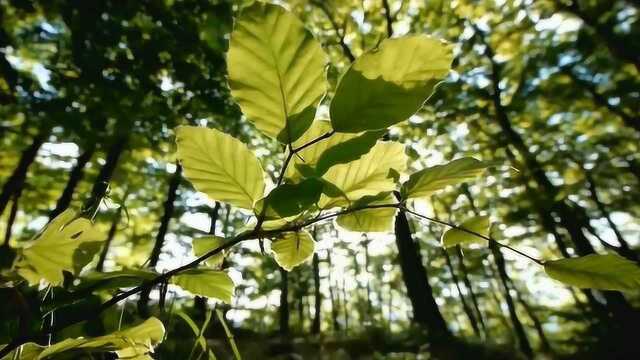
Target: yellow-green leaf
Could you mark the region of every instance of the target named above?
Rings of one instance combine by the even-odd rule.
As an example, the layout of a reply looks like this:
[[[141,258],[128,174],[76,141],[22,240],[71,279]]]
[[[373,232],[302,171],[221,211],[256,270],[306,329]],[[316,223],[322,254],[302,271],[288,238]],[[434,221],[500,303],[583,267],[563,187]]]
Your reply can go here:
[[[264,175],[258,159],[242,142],[218,130],[191,126],[181,126],[176,129],[177,155],[184,169],[184,174],[197,190],[208,195],[211,199],[227,203],[245,209],[253,209],[254,203],[264,195]]]
[[[217,270],[202,268],[198,268],[185,271],[173,277],[171,281],[185,290],[195,295],[203,296],[220,300],[226,303],[231,303],[235,285],[233,281],[226,272]]]
[[[320,45],[297,17],[280,6],[258,2],[243,10],[236,22],[231,37],[227,60],[230,86],[232,94],[249,120],[253,122],[261,132],[284,143],[291,143],[301,136],[310,125],[314,118],[317,106],[327,89],[325,66],[327,62],[326,56]]]
[[[393,222],[397,209],[395,208],[377,208],[373,209],[359,210],[354,212],[338,216],[335,221],[339,226],[349,231],[362,232],[388,232],[393,230]],[[368,202],[366,197],[361,201],[355,203],[353,207],[372,205],[392,204],[396,203],[391,195],[387,193],[385,197]]]
[[[357,160],[344,164],[335,165],[324,174],[322,178],[333,185],[343,193],[332,197],[322,196],[320,202],[321,208],[327,208],[339,206],[348,206],[353,202],[361,198],[389,191],[395,190],[397,181],[394,175],[406,171],[408,158],[402,144],[395,142],[378,142],[369,152]]]
[[[437,191],[445,188],[450,185],[454,185],[475,179],[483,173],[487,167],[487,164],[471,157],[467,157],[454,160],[448,163],[427,168],[412,174],[402,187],[403,199],[420,198],[428,197]]]
[[[446,248],[452,247],[458,245],[466,245],[472,243],[487,243],[487,240],[468,232],[462,230],[451,228],[444,233],[441,239],[442,246]],[[489,236],[490,220],[488,216],[478,216],[469,219],[461,223],[459,227],[479,234],[485,236]]]
[[[209,252],[222,246],[225,242],[225,238],[220,237],[211,235],[193,239],[192,244],[192,248],[194,256],[199,257]],[[225,254],[224,250],[219,253],[208,258],[205,263],[211,266],[217,266],[221,264],[224,258]]]
[[[274,254],[274,258],[279,265],[286,270],[289,271],[310,258],[313,254],[315,249],[315,242],[309,233],[304,231],[298,232],[289,232],[285,233],[279,238],[273,241],[271,245],[271,249]]]
[[[399,38],[384,40],[377,49],[367,52],[358,58],[340,80],[330,107],[330,116],[334,129],[339,132],[357,132],[382,129],[407,119],[417,111],[430,96],[439,82],[448,74],[453,57],[451,47],[441,41],[425,35],[412,35]]]
[[[612,254],[601,255],[595,254],[591,254],[583,257],[571,258],[549,261],[544,263],[545,272],[552,278],[565,284],[581,288],[590,288],[604,290],[636,290],[640,289],[640,266],[633,262],[618,255]]]
[[[76,218],[76,214],[73,210],[67,209],[55,218],[30,242],[21,249],[21,256],[15,264],[15,268],[20,275],[28,280],[30,284],[38,284],[42,278],[51,285],[60,285],[63,281],[63,271],[74,272],[74,254],[82,244],[93,242],[100,242],[105,239],[100,233],[96,231],[92,222],[85,218]]]

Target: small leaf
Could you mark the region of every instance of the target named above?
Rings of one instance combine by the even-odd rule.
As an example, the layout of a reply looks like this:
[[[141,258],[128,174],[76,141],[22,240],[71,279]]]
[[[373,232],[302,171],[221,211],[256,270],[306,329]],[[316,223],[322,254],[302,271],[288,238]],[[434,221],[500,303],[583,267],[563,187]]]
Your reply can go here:
[[[88,263],[86,255],[83,259],[82,253],[77,253],[83,244],[103,241],[102,235],[96,231],[92,222],[84,218],[76,218],[75,211],[67,209],[55,218],[30,242],[21,249],[21,256],[14,266],[17,272],[32,284],[38,284],[42,278],[52,285],[61,285],[64,279],[63,271],[78,273],[82,265]],[[79,260],[80,264],[76,264],[74,260]],[[89,246],[94,250],[95,246]]]
[[[581,288],[590,288],[604,290],[636,290],[640,289],[640,267],[635,263],[618,255],[612,254],[601,255],[595,254],[591,254],[586,256],[549,261],[544,263],[545,272],[552,278],[565,284]]]
[[[139,285],[146,280],[151,280],[159,274],[149,270],[131,269],[125,269],[111,272],[92,272],[82,276],[80,284],[76,287],[76,291],[88,288],[95,290],[106,290],[130,287],[133,287]]]
[[[195,295],[203,296],[220,300],[226,303],[231,303],[235,285],[233,281],[226,272],[222,271],[204,268],[198,268],[185,271],[177,275],[172,278],[172,283]]]
[[[360,210],[350,213],[338,216],[335,221],[339,226],[349,231],[362,232],[389,232],[393,230],[393,222],[397,209],[391,208],[383,208]],[[388,193],[383,193],[382,195],[366,197],[354,203],[353,207],[355,208],[369,205],[396,204],[393,197]]]
[[[319,180],[314,178],[310,178],[304,180],[297,184],[286,183],[279,186],[272,190],[268,196],[258,202],[255,212],[257,214],[262,214],[264,203],[268,204],[265,214],[269,219],[278,218],[282,218],[297,215],[308,209],[318,202],[323,189],[323,183]]]
[[[272,242],[271,249],[274,254],[274,257],[277,263],[283,268],[288,271],[292,270],[295,267],[307,260],[313,255],[315,247],[315,242],[309,233],[304,231],[298,232],[288,232],[282,235],[282,237]]]
[[[396,189],[397,183],[393,176],[393,169],[396,173],[405,171],[407,166],[407,158],[402,143],[390,142],[378,142],[368,153],[357,160],[348,163],[332,166],[323,176],[324,180],[334,185],[339,191],[340,197],[321,197],[320,204],[321,208],[340,207],[345,207],[363,197],[377,194],[381,192],[388,192]]]
[[[177,155],[184,169],[185,175],[193,184],[196,189],[208,195],[211,199],[227,203],[245,209],[252,209],[255,202],[264,195],[264,175],[257,158],[242,142],[218,130],[191,126],[181,126],[176,129]]]
[[[339,132],[351,133],[372,130],[380,130],[407,119],[420,109],[425,101],[431,96],[436,86],[449,72],[453,56],[451,47],[438,40],[425,35],[414,35],[382,41],[379,48],[365,53],[356,60],[340,80],[330,106],[330,116],[334,129]]]
[[[249,120],[253,122],[261,132],[284,143],[292,143],[310,127],[315,115],[316,107],[326,92],[327,86],[325,66],[328,60],[320,45],[297,17],[280,6],[257,2],[243,10],[236,22],[231,36],[227,60],[230,86],[232,94]]]
[[[467,245],[473,243],[485,243],[488,241],[478,236],[462,230],[451,228],[446,231],[441,238],[442,246],[446,248],[452,247],[458,245]],[[489,236],[490,220],[488,216],[478,216],[469,219],[461,223],[459,227],[485,236]]]
[[[455,160],[443,165],[439,165],[427,168],[410,175],[409,179],[402,185],[402,194],[404,199],[419,198],[423,198],[428,197],[435,192],[443,189],[450,185],[456,185],[476,178],[484,172],[488,165],[474,158],[467,157]]]
[[[199,257],[221,246],[226,242],[226,238],[211,235],[193,239],[192,244],[192,248],[194,256]],[[205,263],[211,266],[219,266],[222,262],[226,253],[222,250],[221,252],[208,258]]]

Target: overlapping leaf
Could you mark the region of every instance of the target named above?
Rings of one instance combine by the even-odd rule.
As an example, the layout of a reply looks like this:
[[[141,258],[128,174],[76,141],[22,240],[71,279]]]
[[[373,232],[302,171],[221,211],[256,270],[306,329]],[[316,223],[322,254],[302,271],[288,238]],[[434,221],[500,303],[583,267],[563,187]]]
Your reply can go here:
[[[429,167],[412,174],[402,187],[402,194],[404,199],[419,198],[427,198],[435,192],[443,189],[450,185],[456,185],[476,178],[484,172],[488,165],[485,163],[470,157],[466,157],[454,160],[446,164]]]
[[[255,202],[263,196],[265,184],[263,171],[255,155],[240,141],[218,130],[199,127],[181,126],[176,129],[177,153],[183,167],[185,175],[197,190],[208,195],[211,199],[227,203],[245,209],[252,209]]]
[[[212,269],[200,268],[186,270],[171,278],[172,283],[195,295],[203,296],[220,300],[226,303],[231,303],[235,285],[233,281],[226,272]]]
[[[320,45],[305,28],[300,20],[280,6],[258,2],[243,10],[236,22],[231,37],[227,61],[231,93],[249,120],[253,122],[261,132],[284,143],[291,143],[300,137],[310,125],[315,115],[316,107],[326,91],[327,86],[325,73],[326,57]]]
[[[443,235],[441,239],[442,245],[445,249],[451,247],[458,245],[467,245],[473,243],[486,243],[488,241],[474,234],[475,233],[485,236],[489,236],[490,220],[488,216],[476,216],[465,221],[460,224],[459,227],[473,232],[473,233],[458,229],[452,228],[447,230]]]
[[[192,248],[194,256],[199,257],[213,250],[218,248],[224,244],[226,240],[222,237],[210,235],[211,236],[205,236],[193,239],[192,244]],[[205,263],[211,266],[217,266],[221,264],[224,258],[226,252],[222,251],[221,252],[208,258]]]
[[[640,287],[640,266],[633,262],[618,255],[612,254],[601,255],[595,254],[585,256],[576,258],[570,258],[545,262],[544,265],[545,272],[552,278],[568,285],[575,286],[581,288],[590,288],[604,290],[633,290],[637,291]]]
[[[390,208],[380,208],[361,210],[346,214],[341,215],[336,218],[336,223],[343,228],[350,231],[363,232],[388,232],[393,230],[393,222],[397,209],[389,207]],[[377,205],[392,204],[396,203],[393,197],[390,193],[384,193],[377,196],[366,197],[354,203],[353,208]]]
[[[364,54],[358,58],[340,80],[330,107],[331,120],[335,131],[353,133],[370,130],[379,130],[407,119],[418,110],[433,92],[437,84],[448,74],[453,57],[451,47],[438,40],[425,35],[413,35],[383,41],[378,48]]]
[[[320,180],[313,178],[308,178],[296,184],[286,183],[279,186],[274,189],[263,199],[259,201],[257,205],[256,214],[263,214],[269,219],[275,219],[293,216],[301,213],[317,203],[323,190],[323,184]],[[263,209],[266,203],[267,208]]]

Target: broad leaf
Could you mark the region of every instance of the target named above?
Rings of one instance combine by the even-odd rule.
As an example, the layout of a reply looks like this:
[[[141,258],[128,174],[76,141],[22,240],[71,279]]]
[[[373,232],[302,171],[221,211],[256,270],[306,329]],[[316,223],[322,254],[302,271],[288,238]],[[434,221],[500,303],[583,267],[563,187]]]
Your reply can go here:
[[[192,244],[192,248],[194,256],[199,257],[223,245],[226,241],[226,239],[221,237],[215,236],[206,236],[202,237],[193,239]],[[211,266],[219,266],[222,262],[225,256],[225,252],[224,250],[219,253],[208,258],[205,263]]]
[[[185,177],[190,180],[197,190],[208,195],[211,199],[227,203],[245,209],[252,209],[255,202],[263,196],[265,187],[262,168],[254,154],[240,141],[218,130],[199,127],[181,126],[176,129],[177,155],[184,169]]]
[[[327,59],[320,45],[304,27],[303,23],[292,14],[279,6],[258,2],[243,10],[235,24],[231,37],[227,59],[229,79],[232,94],[249,120],[254,122],[257,128],[265,134],[285,143],[291,143],[300,137],[310,125],[314,118],[317,106],[327,89],[325,69]]]
[[[52,345],[44,349],[35,359],[49,359],[56,358],[63,355],[70,356],[74,354],[79,357],[83,354],[101,352],[116,352],[119,358],[145,358],[144,356],[153,352],[154,347],[163,340],[165,331],[163,324],[156,317],[151,317],[139,325],[107,335],[93,338],[83,338],[67,339]]]
[[[339,164],[344,164],[358,159],[362,156],[369,152],[376,143],[378,139],[384,135],[384,131],[372,131],[370,132],[366,132],[358,136],[327,148],[321,155],[317,162],[315,169],[316,176],[321,176],[333,166]]]
[[[300,151],[293,158],[285,174],[287,179],[298,180],[302,175],[299,167],[314,168],[322,155],[326,150],[336,145],[357,137],[357,134],[336,133],[328,138],[318,142]],[[293,147],[298,148],[332,131],[331,123],[326,120],[317,120],[312,123],[310,128],[297,140],[294,142]],[[316,175],[314,173],[310,175]]]
[[[88,288],[95,290],[105,290],[122,288],[138,286],[146,280],[151,280],[159,274],[149,270],[133,269],[125,269],[111,272],[92,272],[82,276],[80,284],[76,287],[76,291]]]
[[[404,199],[419,198],[423,198],[428,197],[435,192],[443,189],[450,185],[456,185],[476,178],[482,174],[487,167],[487,164],[473,158],[467,157],[454,160],[446,164],[426,168],[410,175],[409,179],[402,185],[402,194]]]
[[[288,271],[299,265],[310,258],[313,254],[315,249],[315,242],[309,233],[304,231],[298,232],[289,232],[285,233],[279,238],[273,241],[271,245],[271,249],[274,254],[274,257],[277,263],[283,268]]]
[[[473,243],[486,243],[488,241],[474,234],[461,230],[453,228],[449,228],[442,236],[441,241],[444,248],[452,247],[458,245],[465,245]],[[478,216],[469,219],[461,223],[459,227],[484,236],[489,236],[490,220],[488,216]]]
[[[397,209],[395,208],[379,208],[375,209],[360,210],[350,213],[338,216],[336,219],[336,223],[343,228],[350,231],[363,232],[388,232],[393,230],[393,222]],[[356,208],[371,205],[393,204],[397,203],[389,193],[383,193],[382,195],[366,197],[354,203],[353,208]]]
[[[379,130],[407,119],[420,109],[433,92],[436,86],[449,72],[453,56],[451,47],[438,40],[425,35],[414,35],[382,41],[378,49],[367,52],[358,58],[340,80],[330,107],[330,116],[335,131],[352,133],[370,130]]]
[[[226,272],[217,270],[202,268],[198,268],[185,271],[173,277],[171,282],[185,290],[195,295],[203,296],[220,300],[226,303],[231,303],[235,285],[233,281]]]
[[[55,218],[30,242],[21,249],[21,256],[15,265],[17,272],[32,284],[38,284],[42,278],[52,285],[61,285],[64,279],[63,271],[76,272],[74,257],[77,261],[77,251],[81,245],[93,242],[103,242],[103,237],[95,229],[93,224],[90,220],[83,218],[76,218],[75,212],[68,209]],[[86,259],[82,259],[82,263],[87,264]]]
[[[640,289],[640,267],[635,263],[618,255],[612,254],[601,255],[595,254],[585,256],[576,258],[570,258],[545,262],[544,265],[545,272],[552,278],[569,285],[581,288],[591,288],[603,290],[636,290]]]
[[[398,173],[406,171],[407,163],[407,156],[404,151],[404,146],[396,142],[378,142],[367,154],[356,160],[346,164],[341,164],[333,166],[323,175],[323,179],[332,184],[338,189],[341,193],[322,197],[320,203],[321,208],[327,208],[339,206],[348,206],[353,202],[365,196],[369,196],[384,192],[395,190],[397,182],[395,178]]]
[[[272,219],[290,217],[301,213],[317,203],[323,190],[323,184],[319,179],[310,178],[302,181],[296,184],[285,183],[277,187],[270,192],[268,196],[258,202],[256,208],[255,213],[260,214],[264,211],[267,218]],[[267,210],[262,209],[266,203]]]

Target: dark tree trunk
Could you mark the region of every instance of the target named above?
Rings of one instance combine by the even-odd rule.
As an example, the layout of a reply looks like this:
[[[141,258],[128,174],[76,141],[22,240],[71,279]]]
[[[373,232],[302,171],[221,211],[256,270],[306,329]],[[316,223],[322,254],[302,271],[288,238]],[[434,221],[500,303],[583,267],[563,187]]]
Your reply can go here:
[[[472,309],[468,304],[461,289],[458,278],[456,274],[450,257],[446,249],[442,247],[442,253],[445,258],[447,266],[449,270],[453,281],[455,285],[457,290],[465,313],[471,325],[474,332],[477,337],[482,337],[479,326]]]
[[[407,218],[403,211],[399,211],[395,219],[395,228],[396,242],[398,249],[399,259],[402,275],[413,310],[413,322],[418,325],[426,329],[429,333],[431,338],[436,341],[448,339],[453,337],[440,311],[433,295],[431,286],[428,281],[427,271],[423,265],[419,247],[412,237],[411,232]]]
[[[515,334],[518,340],[518,344],[521,351],[527,358],[533,358],[533,351],[532,349],[524,328],[517,314],[515,304],[512,297],[511,298],[509,283],[509,278],[507,273],[504,259],[498,247],[494,242],[490,242],[490,247],[493,254],[496,265],[497,265],[498,273],[504,291],[504,295],[507,305],[512,324],[514,328]]]
[[[290,330],[289,324],[290,314],[289,310],[288,291],[288,272],[280,267],[281,280],[280,287],[281,294],[280,294],[279,317],[279,333],[284,336],[288,335]]]
[[[123,201],[123,204],[119,207],[114,217],[112,223],[108,232],[107,238],[104,244],[100,254],[98,262],[96,266],[96,271],[101,272],[104,270],[104,264],[106,260],[110,247],[117,231],[117,228],[122,216],[123,207],[126,200],[126,194]]]
[[[540,340],[541,350],[546,353],[552,353],[552,349],[544,330],[542,323],[532,307],[529,304],[523,297],[519,289],[515,285],[512,280],[511,284],[513,288],[516,293],[517,299],[527,314],[531,319],[533,323],[537,333]]]
[[[460,246],[457,246],[456,249],[458,257],[460,273],[462,274],[462,278],[466,288],[469,292],[470,297],[474,308],[476,312],[480,326],[486,338],[488,336],[486,324],[482,313],[480,309],[479,303],[471,282],[468,275],[468,271],[464,262],[464,258]]]
[[[316,252],[313,256],[312,265],[313,269],[314,287],[314,316],[311,329],[311,334],[319,334],[321,325],[321,312],[322,298],[320,290],[319,258]]]
[[[345,334],[347,334],[349,330],[349,318],[350,316],[347,305],[348,305],[348,301],[346,293],[346,281],[344,277],[342,280],[341,290],[342,298],[342,304],[344,319],[344,330]]]
[[[68,208],[72,200],[75,189],[84,176],[84,170],[87,164],[91,159],[95,151],[96,147],[94,143],[90,143],[84,152],[77,158],[77,162],[71,171],[66,185],[61,196],[58,200],[55,208],[50,212],[49,218],[52,219]]]
[[[329,292],[331,303],[331,307],[332,323],[334,332],[338,332],[341,328],[338,319],[339,315],[338,310],[339,305],[335,293],[333,283],[329,274]],[[327,250],[327,259],[328,265],[330,269],[332,268],[331,255],[330,250]]]
[[[194,308],[197,318],[201,320],[205,319],[207,308],[207,297],[199,296],[195,296],[194,301]],[[220,202],[216,201],[214,205],[209,214],[210,216],[210,225],[208,233],[210,235],[215,235],[216,229],[216,223],[219,217],[219,211],[221,207]]]
[[[34,162],[39,149],[49,136],[50,130],[47,128],[36,135],[31,144],[22,153],[19,161],[16,167],[3,186],[0,195],[0,214],[1,216],[13,195],[20,189],[21,189],[26,178],[29,166]]]
[[[20,197],[22,192],[22,185],[14,194],[10,211],[6,226],[5,232],[5,236],[3,246],[9,247],[9,243],[12,235],[12,229],[16,219],[18,210],[19,202]]]
[[[92,190],[92,196],[93,196],[101,192],[104,186],[110,182],[116,169],[118,163],[121,156],[125,150],[129,139],[128,135],[122,135],[117,137],[116,137],[113,143],[110,147],[106,155],[105,163],[101,168],[99,173],[95,180]]]

